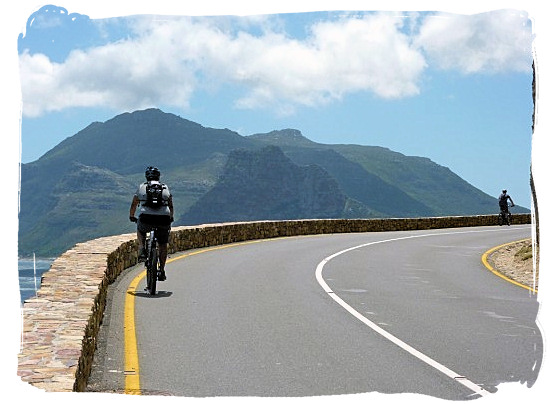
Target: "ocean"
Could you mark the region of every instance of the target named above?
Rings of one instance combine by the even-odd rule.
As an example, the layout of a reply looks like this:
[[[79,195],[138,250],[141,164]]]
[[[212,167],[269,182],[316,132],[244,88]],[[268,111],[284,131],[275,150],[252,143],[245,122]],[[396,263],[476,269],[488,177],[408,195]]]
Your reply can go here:
[[[21,303],[30,298],[36,295],[36,290],[40,288],[41,275],[49,269],[54,259],[42,258],[37,258],[34,260],[33,258],[25,259],[19,259],[18,262],[19,282],[21,298]]]

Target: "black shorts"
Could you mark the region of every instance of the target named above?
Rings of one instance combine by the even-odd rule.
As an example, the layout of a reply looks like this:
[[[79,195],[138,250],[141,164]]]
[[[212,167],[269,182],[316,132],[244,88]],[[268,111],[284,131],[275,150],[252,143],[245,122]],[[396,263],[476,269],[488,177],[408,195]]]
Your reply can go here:
[[[166,221],[165,216],[160,216],[156,218],[152,215],[141,215],[138,219],[137,225],[137,229],[140,233],[145,234],[151,231],[155,226],[157,229],[156,236],[159,244],[167,244],[169,240],[169,236],[171,228],[170,221],[170,217]]]

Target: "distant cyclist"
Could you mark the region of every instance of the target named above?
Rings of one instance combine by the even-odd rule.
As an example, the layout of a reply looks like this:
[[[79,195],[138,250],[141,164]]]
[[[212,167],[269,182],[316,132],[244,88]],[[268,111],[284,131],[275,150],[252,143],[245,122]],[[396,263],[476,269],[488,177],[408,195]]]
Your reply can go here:
[[[137,222],[137,236],[139,247],[139,260],[142,261],[146,258],[146,250],[145,246],[146,234],[151,231],[154,226],[158,229],[156,233],[159,245],[159,261],[160,271],[159,280],[166,280],[165,270],[164,269],[168,253],[168,243],[171,226],[174,216],[174,212],[172,200],[172,196],[166,184],[160,182],[160,172],[158,168],[154,167],[147,167],[145,173],[146,181],[139,186],[133,198],[130,209],[129,217],[132,222]],[[139,218],[135,217],[136,210],[139,205]]]
[[[499,205],[501,212],[508,214],[509,213],[508,206],[508,200],[510,200],[512,208],[514,206],[515,206],[511,197],[507,194],[507,190],[505,189],[504,189],[499,197]]]

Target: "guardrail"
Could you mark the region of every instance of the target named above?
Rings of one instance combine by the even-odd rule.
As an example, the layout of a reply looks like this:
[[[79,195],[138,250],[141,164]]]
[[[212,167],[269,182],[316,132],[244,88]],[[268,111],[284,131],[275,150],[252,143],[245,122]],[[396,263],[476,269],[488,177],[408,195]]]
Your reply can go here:
[[[107,288],[124,270],[137,264],[137,244],[135,233],[100,238],[76,245],[55,260],[48,271],[43,275],[37,296],[25,301],[22,308],[23,325],[21,350],[18,356],[18,374],[23,381],[50,392],[84,391],[90,374],[98,334],[105,309]],[[492,226],[497,224],[497,215],[482,215],[424,218],[384,219],[336,219],[250,222],[216,224],[173,228],[170,237],[169,253],[255,239],[318,234],[412,230],[459,227]],[[513,224],[529,224],[532,220],[532,214],[515,214]]]

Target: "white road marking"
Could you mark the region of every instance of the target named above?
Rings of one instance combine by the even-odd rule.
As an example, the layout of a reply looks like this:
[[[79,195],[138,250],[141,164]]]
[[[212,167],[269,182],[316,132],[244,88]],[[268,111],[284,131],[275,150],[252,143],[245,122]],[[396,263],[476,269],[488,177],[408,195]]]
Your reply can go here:
[[[484,396],[489,395],[489,392],[465,377],[455,372],[424,354],[396,337],[362,315],[337,295],[328,285],[322,277],[322,272],[325,265],[331,260],[336,257],[357,249],[378,244],[409,239],[436,236],[499,231],[503,229],[492,230],[478,230],[436,233],[422,234],[382,240],[363,244],[343,250],[329,256],[319,263],[316,269],[315,274],[317,280],[320,285],[330,297],[357,319],[382,336],[432,367],[454,380],[463,385],[475,393]]]

